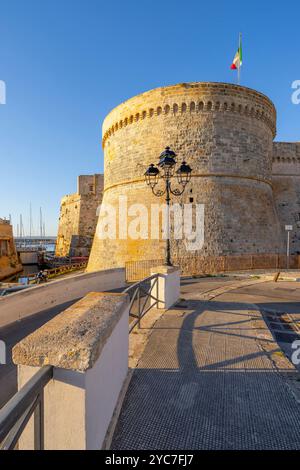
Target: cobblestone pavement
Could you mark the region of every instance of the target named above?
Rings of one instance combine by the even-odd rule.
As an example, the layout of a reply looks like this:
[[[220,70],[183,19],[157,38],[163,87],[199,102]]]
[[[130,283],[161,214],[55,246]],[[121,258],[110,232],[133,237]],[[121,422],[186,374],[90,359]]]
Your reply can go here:
[[[282,361],[281,369],[276,369],[270,357],[257,339],[256,325],[261,318],[260,314],[249,302],[247,295],[238,295],[239,289],[232,294],[228,293],[209,301],[202,300],[196,283],[191,290],[183,288],[187,306],[170,310],[156,323],[143,355],[129,385],[111,446],[114,449],[300,449],[300,407],[293,395],[287,379],[289,373],[295,373],[293,366],[286,367],[286,360]],[[269,350],[276,354],[281,354],[277,343],[267,338],[263,341],[269,342]],[[251,303],[255,298],[255,285],[251,289]],[[293,295],[294,306],[300,300],[300,296]]]

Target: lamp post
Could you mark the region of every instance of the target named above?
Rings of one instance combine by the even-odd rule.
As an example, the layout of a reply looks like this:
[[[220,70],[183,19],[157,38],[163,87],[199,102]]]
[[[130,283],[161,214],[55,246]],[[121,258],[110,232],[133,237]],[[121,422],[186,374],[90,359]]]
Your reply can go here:
[[[182,195],[188,182],[190,181],[192,169],[184,160],[177,170],[176,169],[176,164],[177,164],[175,152],[170,149],[170,147],[167,147],[160,155],[158,165],[150,164],[144,175],[147,184],[151,189],[155,196],[160,197],[166,194],[167,214],[167,237],[166,256],[165,265],[172,266],[171,259],[170,239],[169,228],[169,221],[170,199],[171,194],[178,196]],[[172,187],[171,182],[172,176],[173,178],[176,170],[177,181],[181,187],[181,189]],[[165,182],[165,188],[161,190],[155,189],[161,177]]]

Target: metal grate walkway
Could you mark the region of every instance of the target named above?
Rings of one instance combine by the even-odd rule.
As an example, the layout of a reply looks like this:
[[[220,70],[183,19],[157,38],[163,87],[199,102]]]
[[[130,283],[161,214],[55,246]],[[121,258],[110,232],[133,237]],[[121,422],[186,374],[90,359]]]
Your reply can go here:
[[[189,308],[169,310],[156,324],[138,367],[134,373],[125,398],[111,448],[116,449],[258,449],[300,449],[300,406],[293,396],[284,378],[274,367],[268,356],[259,346],[253,322],[260,314],[249,309],[248,305],[239,303],[215,301],[206,303],[199,300],[189,301]],[[279,350],[274,342],[274,352]],[[281,372],[291,373],[289,368]]]

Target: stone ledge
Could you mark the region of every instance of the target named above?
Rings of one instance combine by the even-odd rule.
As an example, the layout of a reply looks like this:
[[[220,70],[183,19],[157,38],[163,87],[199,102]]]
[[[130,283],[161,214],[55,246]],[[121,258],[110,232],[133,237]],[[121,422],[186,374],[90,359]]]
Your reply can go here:
[[[272,187],[272,183],[269,179],[261,177],[256,177],[249,175],[226,173],[216,173],[213,172],[209,173],[195,173],[191,175],[191,178],[209,178],[207,179],[216,178],[233,178],[237,180],[249,180],[252,182],[254,181],[260,183],[267,184]],[[109,185],[105,187],[104,193],[105,193],[120,186],[129,185],[139,183],[145,184],[145,180],[144,176],[139,178],[135,178],[130,180],[125,180],[114,183]],[[275,175],[273,174],[270,176],[272,177]],[[286,176],[281,174],[280,174],[280,176]],[[241,184],[239,181],[237,184]],[[297,176],[296,174],[292,176]]]
[[[84,371],[93,367],[107,341],[129,302],[128,294],[99,293],[91,292],[82,299],[61,313],[30,335],[17,344],[13,349],[13,363],[22,365],[37,366],[52,365],[56,367],[73,370]]]

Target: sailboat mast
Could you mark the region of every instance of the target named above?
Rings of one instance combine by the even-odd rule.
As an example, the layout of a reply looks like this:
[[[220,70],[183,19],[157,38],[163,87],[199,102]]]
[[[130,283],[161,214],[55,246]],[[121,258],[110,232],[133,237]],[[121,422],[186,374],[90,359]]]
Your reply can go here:
[[[40,237],[43,237],[43,218],[42,213],[42,209],[40,206]]]
[[[30,202],[30,214],[29,229],[29,236],[31,239],[32,235],[32,207]]]

